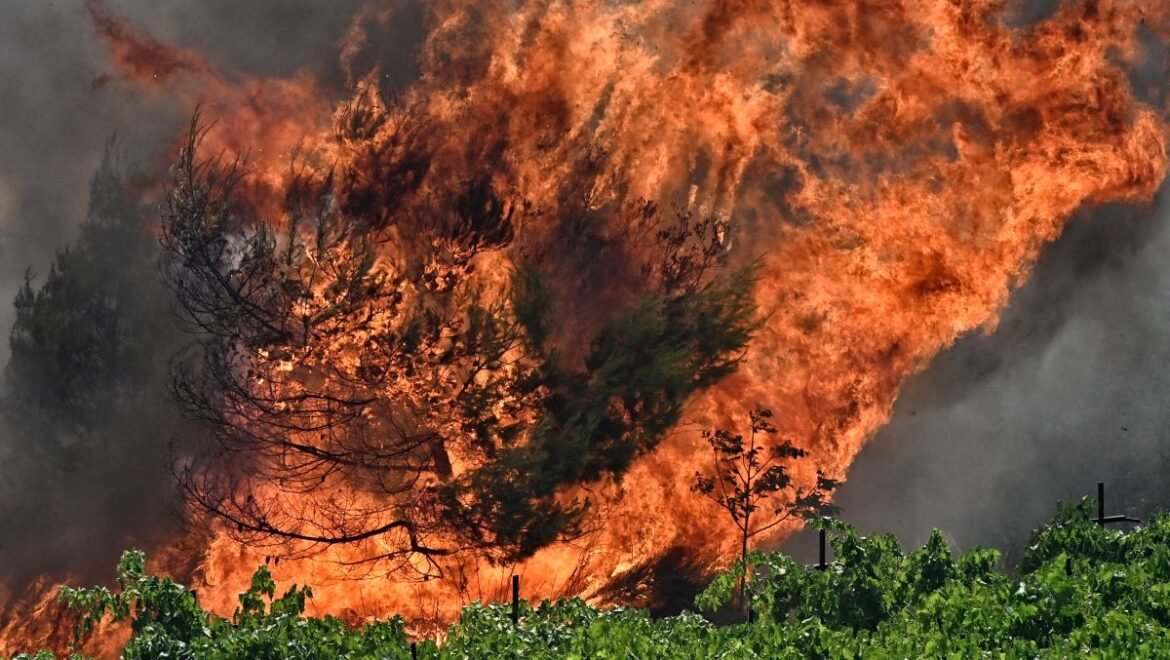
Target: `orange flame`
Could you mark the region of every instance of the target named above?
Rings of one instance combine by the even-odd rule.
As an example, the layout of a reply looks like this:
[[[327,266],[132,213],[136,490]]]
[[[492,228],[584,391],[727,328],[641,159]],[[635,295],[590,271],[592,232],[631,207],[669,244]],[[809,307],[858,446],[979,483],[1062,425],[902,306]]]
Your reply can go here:
[[[688,423],[607,492],[600,529],[578,546],[554,546],[519,567],[488,567],[467,556],[456,561],[455,579],[422,584],[340,581],[329,557],[281,564],[277,579],[314,584],[320,611],[349,612],[356,618],[402,612],[418,621],[446,622],[466,600],[502,598],[511,571],[524,573],[525,598],[573,593],[604,600],[606,586],[680,547],[698,561],[718,564],[734,554],[733,540],[719,514],[689,491],[692,475],[710,460],[691,427],[744,426],[747,408],[760,403],[773,408],[782,432],[811,453],[801,473],[842,477],[867,439],[886,422],[902,382],[966,332],[992,331],[1013,290],[1025,280],[1044,245],[1057,238],[1074,212],[1090,204],[1148,202],[1167,174],[1167,111],[1138,100],[1125,71],[1146,58],[1142,38],[1170,38],[1170,6],[1155,1],[1091,0],[1068,2],[1037,26],[1011,27],[1002,1],[904,0],[746,0],[491,3],[445,0],[433,4],[420,77],[401,104],[424,118],[434,161],[424,187],[434,192],[488,171],[500,196],[530,201],[547,219],[585,208],[601,234],[621,235],[623,205],[643,197],[732,218],[738,258],[763,262],[757,300],[769,316],[739,372],[689,405]],[[213,146],[231,152],[248,150],[264,184],[276,190],[298,148],[330,163],[353,157],[334,140],[328,101],[314,80],[226,80],[197,55],[143,38],[91,1],[94,20],[123,76],[204,103],[218,120]],[[227,612],[259,557],[223,538],[211,542],[196,577],[204,603]],[[350,53],[394,20],[391,9],[371,10],[360,17],[342,51]],[[375,82],[354,74],[356,95],[369,95]],[[571,302],[576,284],[567,277],[553,286]],[[391,138],[386,130],[361,137],[369,147]],[[566,311],[585,320],[590,308],[565,301]],[[541,240],[554,246],[557,228],[550,221]]]

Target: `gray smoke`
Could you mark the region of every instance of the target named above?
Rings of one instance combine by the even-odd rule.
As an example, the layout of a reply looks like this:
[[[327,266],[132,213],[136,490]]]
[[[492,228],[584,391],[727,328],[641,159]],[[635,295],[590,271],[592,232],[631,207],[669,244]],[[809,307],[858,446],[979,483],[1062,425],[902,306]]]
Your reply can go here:
[[[106,55],[94,37],[81,2],[55,3],[18,0],[0,5],[0,141],[0,305],[0,365],[9,361],[8,332],[15,318],[12,302],[28,268],[37,276],[33,285],[44,281],[55,251],[76,239],[89,202],[89,181],[101,163],[110,134],[121,130],[123,150],[136,159],[146,158],[163,144],[165,133],[178,125],[174,109],[136,103],[111,88],[99,89],[94,84],[106,67]],[[5,566],[3,578],[10,584],[39,572],[67,569],[69,555],[84,565],[97,540],[111,537],[109,526],[124,516],[156,518],[161,492],[142,492],[157,485],[161,469],[156,455],[147,460],[134,456],[118,465],[86,465],[72,470],[37,454],[39,438],[33,438],[0,415],[0,495],[3,499],[0,533],[6,540],[0,547]],[[91,503],[125,504],[126,511],[89,510]],[[108,565],[115,559],[98,550],[96,560]],[[112,491],[131,491],[128,498]]]

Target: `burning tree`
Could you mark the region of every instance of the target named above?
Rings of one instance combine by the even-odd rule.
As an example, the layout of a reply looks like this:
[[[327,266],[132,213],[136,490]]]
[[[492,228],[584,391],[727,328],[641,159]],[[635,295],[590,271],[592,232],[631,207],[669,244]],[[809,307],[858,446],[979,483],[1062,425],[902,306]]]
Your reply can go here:
[[[470,182],[448,198],[420,192],[427,165],[425,152],[404,122],[395,138],[400,148],[350,154],[341,166],[296,169],[275,219],[261,217],[257,185],[244,164],[198,157],[203,129],[193,128],[177,165],[161,221],[166,273],[183,319],[197,340],[174,368],[171,391],[188,415],[213,429],[216,443],[177,471],[184,493],[198,508],[224,520],[243,541],[302,553],[340,544],[358,547],[358,562],[386,562],[430,576],[441,571],[440,557],[474,547],[496,560],[524,558],[550,542],[580,534],[589,499],[571,495],[572,487],[620,476],[676,423],[688,396],[734,370],[756,325],[751,269],[727,271],[726,222],[680,213],[674,222],[663,221],[652,203],[639,206],[637,219],[656,226],[657,257],[644,263],[645,294],[601,324],[580,363],[562,357],[559,323],[539,263],[515,259],[512,247],[526,206],[501,199],[487,182]],[[389,119],[361,106],[340,123],[351,131],[385,126]]]
[[[741,568],[742,572],[739,591],[742,605],[746,588],[749,543],[753,538],[795,518],[807,518],[832,512],[834,508],[826,499],[839,483],[818,472],[814,486],[792,488],[792,479],[788,471],[792,461],[803,458],[807,453],[787,440],[777,444],[767,442],[765,438],[777,435],[779,430],[771,422],[772,410],[758,407],[749,412],[750,432],[746,442],[744,436],[724,429],[705,430],[702,435],[713,451],[713,476],[696,472],[693,490],[710,499],[729,514],[739,532]],[[770,512],[760,510],[769,504]],[[791,497],[784,497],[791,488]]]

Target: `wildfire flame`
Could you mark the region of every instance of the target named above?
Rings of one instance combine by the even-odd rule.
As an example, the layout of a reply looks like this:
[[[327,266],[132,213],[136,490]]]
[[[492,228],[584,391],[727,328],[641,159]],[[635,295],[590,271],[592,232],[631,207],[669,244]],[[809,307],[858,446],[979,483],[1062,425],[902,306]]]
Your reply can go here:
[[[735,555],[734,536],[711,505],[688,491],[694,474],[711,460],[693,429],[714,426],[742,428],[752,405],[769,405],[784,436],[810,452],[799,473],[843,478],[862,445],[887,421],[901,384],[957,338],[974,330],[992,331],[1013,290],[1025,280],[1045,244],[1057,238],[1074,212],[1091,204],[1148,202],[1167,174],[1167,109],[1140,100],[1126,72],[1149,57],[1144,43],[1170,37],[1170,6],[1151,0],[1065,1],[1051,17],[1031,26],[1011,26],[1007,3],[994,0],[733,0],[613,2],[442,0],[429,5],[429,34],[420,53],[422,74],[399,104],[425,119],[433,163],[423,187],[441,193],[446,182],[471,180],[488,172],[500,197],[525,200],[549,219],[585,210],[603,234],[621,235],[624,205],[643,198],[732,219],[734,255],[762,263],[756,298],[767,317],[739,372],[690,403],[686,424],[609,489],[598,530],[577,545],[551,547],[519,566],[494,567],[470,557],[459,560],[455,579],[421,583],[339,580],[328,555],[274,566],[278,581],[314,584],[317,612],[347,613],[357,619],[400,612],[418,621],[447,622],[466,601],[503,599],[509,574],[522,573],[525,598],[578,594],[604,601],[607,585],[679,548],[702,564],[717,565]],[[355,149],[339,146],[336,107],[376,99],[376,73],[350,70],[354,98],[334,100],[308,75],[280,81],[223,76],[198,55],[142,36],[92,0],[93,20],[122,76],[152,90],[200,103],[219,122],[207,136],[214,151],[248,152],[258,185],[279,191],[297,153],[360,170]],[[194,580],[204,606],[227,613],[260,557],[221,535],[210,540]],[[394,7],[378,5],[363,11],[342,48],[343,65],[394,21]],[[544,249],[557,249],[558,224],[525,228]],[[369,148],[393,138],[390,128],[378,128],[356,138]],[[579,283],[567,272],[553,290],[572,301]],[[597,309],[569,302],[565,310],[586,323]]]

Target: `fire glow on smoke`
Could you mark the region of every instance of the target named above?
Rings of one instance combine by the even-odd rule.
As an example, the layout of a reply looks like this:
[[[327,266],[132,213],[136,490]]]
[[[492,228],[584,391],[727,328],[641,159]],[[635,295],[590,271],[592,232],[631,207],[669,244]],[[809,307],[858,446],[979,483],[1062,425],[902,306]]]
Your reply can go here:
[[[750,406],[772,407],[781,432],[810,453],[800,472],[842,478],[865,441],[885,423],[902,382],[965,332],[994,330],[999,312],[1071,215],[1087,205],[1147,202],[1166,176],[1167,109],[1139,102],[1126,71],[1147,59],[1143,39],[1170,39],[1170,6],[1156,0],[1069,1],[1038,25],[1011,27],[1005,2],[990,0],[732,0],[616,2],[442,0],[428,4],[428,36],[420,52],[421,76],[389,111],[423,119],[431,165],[417,195],[449,196],[449,183],[487,177],[499,198],[523,200],[531,209],[516,244],[531,250],[566,251],[568,215],[590,223],[590,231],[629,251],[626,209],[641,199],[730,220],[733,259],[762,264],[755,298],[767,318],[738,372],[687,405],[686,423],[617,483],[602,486],[598,530],[578,544],[548,548],[519,566],[493,567],[470,556],[451,559],[463,578],[410,584],[390,580],[340,581],[329,555],[282,563],[274,569],[278,581],[314,584],[316,611],[446,621],[467,601],[503,598],[512,571],[523,574],[526,598],[577,595],[598,598],[606,585],[680,547],[699,562],[716,566],[735,554],[734,541],[721,515],[689,491],[692,475],[710,460],[694,429],[743,426]],[[395,4],[372,4],[359,14],[340,52],[354,98],[332,98],[310,76],[265,81],[214,69],[201,55],[155,42],[92,1],[93,20],[125,82],[199,105],[213,121],[208,150],[249,154],[252,194],[260,205],[279,196],[294,156],[378,177],[377,165],[352,161],[359,154],[397,148],[393,121],[348,143],[338,138],[337,109],[353,103],[378,103],[377,71],[355,71],[357,54],[395,23]],[[237,592],[261,558],[222,535],[208,542],[193,584],[205,606],[230,613]],[[565,267],[549,283],[564,314],[586,326],[612,302],[577,269]],[[489,281],[494,261],[485,258],[481,270]]]

